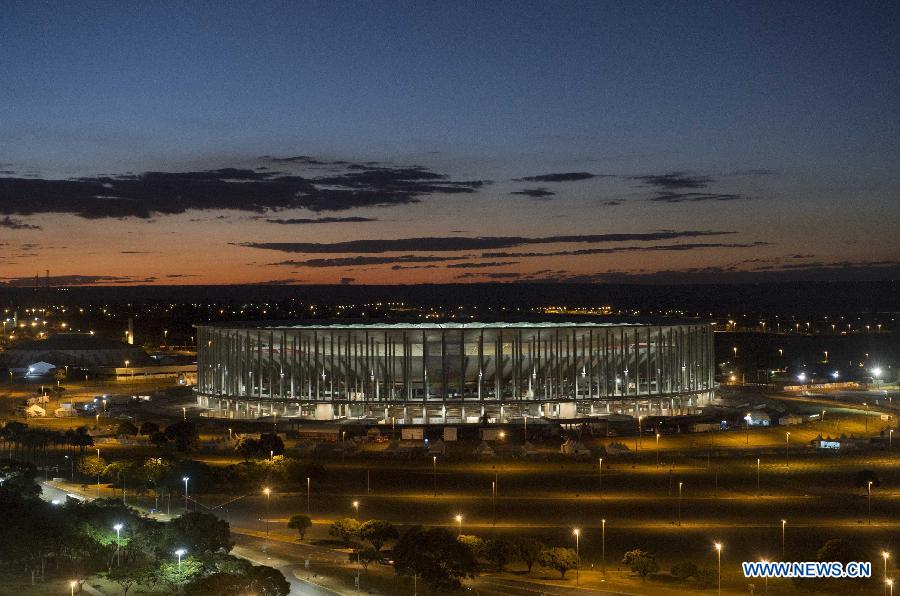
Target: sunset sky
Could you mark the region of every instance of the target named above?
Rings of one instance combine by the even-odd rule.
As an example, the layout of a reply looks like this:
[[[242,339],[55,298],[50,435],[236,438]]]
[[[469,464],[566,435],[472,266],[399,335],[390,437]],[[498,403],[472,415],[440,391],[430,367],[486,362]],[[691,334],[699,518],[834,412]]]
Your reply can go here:
[[[0,285],[29,284],[48,269],[54,284],[399,283],[551,280],[644,283],[900,279],[900,4],[895,2],[793,3],[418,2],[52,3],[23,2],[4,6],[0,35]]]

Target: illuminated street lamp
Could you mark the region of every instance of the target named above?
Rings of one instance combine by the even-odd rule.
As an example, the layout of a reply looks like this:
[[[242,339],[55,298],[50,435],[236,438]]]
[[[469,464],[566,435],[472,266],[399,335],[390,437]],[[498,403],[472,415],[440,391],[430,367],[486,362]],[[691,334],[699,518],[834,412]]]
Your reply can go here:
[[[601,559],[602,565],[605,571],[605,533],[606,519],[601,519]]]
[[[184,495],[185,503],[185,510],[187,513],[188,507],[188,483],[190,478],[186,476],[181,480],[183,480],[185,487]]]
[[[721,596],[721,558],[722,544],[718,542],[714,542],[714,546],[717,553],[718,569],[718,592],[719,596]]]
[[[178,569],[180,572],[181,568],[181,560],[182,556],[187,552],[184,548],[180,548],[175,551],[175,553],[178,558]]]
[[[580,567],[579,548],[580,529],[576,528],[573,531],[576,542],[576,586],[579,585],[579,571]]]
[[[882,555],[884,563],[884,574],[885,582],[891,581],[890,580],[887,575],[887,566],[888,560],[890,556],[890,553],[886,551],[882,551],[881,555]]]
[[[790,432],[786,432],[786,452],[785,459],[786,467],[789,467],[789,442],[791,433]]]
[[[599,485],[598,489],[601,497],[602,497],[602,468],[603,458],[599,458],[598,466],[599,476]]]
[[[455,521],[457,522],[458,526],[458,536],[461,536],[462,528],[462,523],[463,517],[460,513],[455,516]]]
[[[74,596],[75,590],[75,588],[78,584],[79,583],[75,580],[70,581],[71,596]]]
[[[684,483],[680,481],[678,485],[677,513],[677,525],[681,527],[681,505],[683,486]]]
[[[886,579],[886,581],[885,582],[888,588],[889,592],[889,596],[893,596],[893,585],[894,583],[892,579]]]
[[[359,501],[355,499],[352,503],[353,508],[354,506],[355,513],[355,517],[358,517],[359,509]]]
[[[433,496],[436,497],[436,464],[437,456],[433,456]]]
[[[265,533],[264,550],[268,550],[267,549],[269,537],[269,514],[270,496],[271,492],[270,488],[266,487],[263,490],[263,492],[266,497],[266,505],[265,528]]]
[[[871,480],[867,482],[867,504],[868,506],[867,523],[871,525],[871,500],[873,480],[872,482]]]
[[[112,526],[115,530],[117,535],[116,542],[116,550],[117,566],[121,566],[120,551],[120,534],[122,527],[123,529],[123,524],[119,523]]]
[[[760,491],[760,467],[761,459],[757,457],[757,493],[761,492]]]
[[[660,433],[656,433],[656,452],[657,466],[661,465],[660,464],[659,443],[660,437]]]

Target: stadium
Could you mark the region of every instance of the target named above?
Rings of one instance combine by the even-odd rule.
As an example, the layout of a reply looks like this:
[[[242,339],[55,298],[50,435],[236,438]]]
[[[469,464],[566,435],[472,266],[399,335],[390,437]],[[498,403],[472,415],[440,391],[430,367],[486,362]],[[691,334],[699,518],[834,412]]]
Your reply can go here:
[[[398,424],[514,422],[530,416],[567,421],[612,416],[671,416],[693,414],[710,401],[715,389],[712,325],[697,321],[663,323],[601,322],[318,324],[198,325],[198,405],[214,416],[233,418],[283,417],[316,420],[361,420]]]

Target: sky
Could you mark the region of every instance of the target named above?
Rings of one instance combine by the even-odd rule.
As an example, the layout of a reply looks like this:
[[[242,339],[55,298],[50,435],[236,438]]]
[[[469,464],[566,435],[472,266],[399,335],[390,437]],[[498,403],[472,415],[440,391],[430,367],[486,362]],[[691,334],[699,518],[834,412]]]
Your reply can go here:
[[[28,285],[48,271],[53,285],[182,284],[387,284],[549,281],[608,283],[741,283],[767,281],[900,279],[900,5],[895,2],[338,2],[6,3],[0,28],[0,285]]]

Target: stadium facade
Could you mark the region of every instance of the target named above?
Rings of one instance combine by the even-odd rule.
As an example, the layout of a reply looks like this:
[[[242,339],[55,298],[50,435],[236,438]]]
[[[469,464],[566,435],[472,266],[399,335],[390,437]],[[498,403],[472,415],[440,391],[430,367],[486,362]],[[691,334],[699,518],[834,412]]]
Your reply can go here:
[[[715,390],[713,330],[709,323],[691,321],[665,324],[620,322],[530,323],[315,324],[198,325],[198,403],[214,417],[249,418],[272,416],[324,420],[345,419],[389,423],[459,423],[484,421],[513,422],[527,416],[571,420],[612,415],[663,416],[693,414],[711,399]]]

